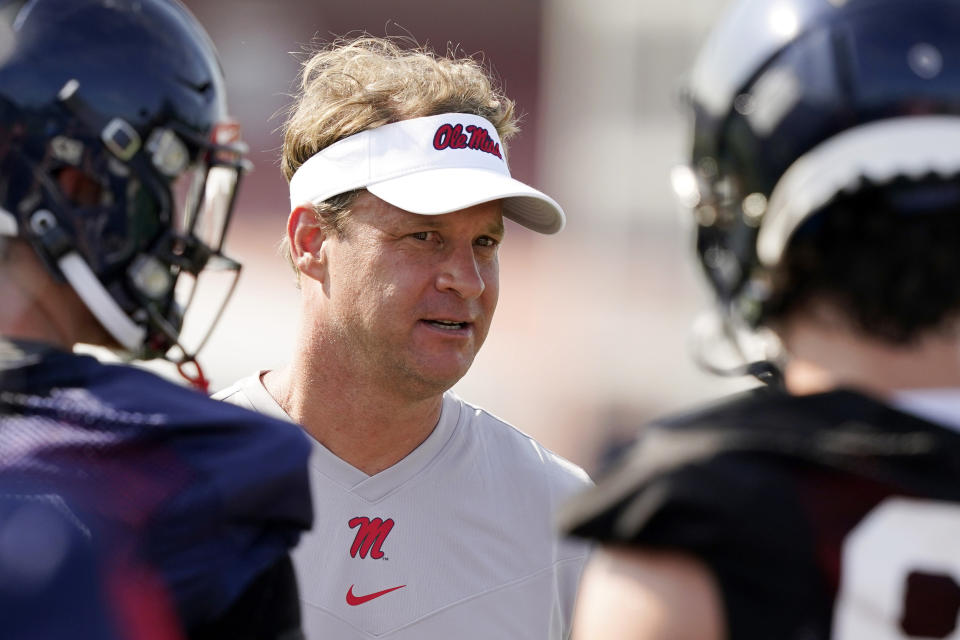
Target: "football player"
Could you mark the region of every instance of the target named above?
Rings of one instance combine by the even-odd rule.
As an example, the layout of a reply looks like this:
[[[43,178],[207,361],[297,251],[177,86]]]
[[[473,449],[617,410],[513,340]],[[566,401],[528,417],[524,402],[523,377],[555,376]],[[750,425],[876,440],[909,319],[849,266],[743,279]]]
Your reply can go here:
[[[844,640],[960,637],[960,325],[960,3],[949,0],[747,0],[737,3],[714,31],[693,68],[688,92],[693,114],[692,157],[673,183],[695,216],[697,256],[717,297],[723,332],[745,355],[761,351],[764,358],[739,367],[769,382],[767,386],[648,426],[622,463],[593,489],[569,504],[562,517],[564,529],[607,545],[587,571],[578,603],[574,634],[580,638]],[[767,334],[766,349],[756,350],[749,339]]]
[[[288,551],[312,521],[306,467],[309,445],[296,427],[227,405],[128,365],[109,365],[72,352],[79,342],[111,347],[131,358],[165,358],[190,367],[207,329],[191,347],[181,329],[199,278],[214,267],[234,276],[240,267],[221,252],[237,184],[247,164],[236,124],[227,118],[223,80],[214,48],[202,28],[177,0],[2,0],[0,4],[0,624],[7,638],[289,638],[299,634],[299,606]]]

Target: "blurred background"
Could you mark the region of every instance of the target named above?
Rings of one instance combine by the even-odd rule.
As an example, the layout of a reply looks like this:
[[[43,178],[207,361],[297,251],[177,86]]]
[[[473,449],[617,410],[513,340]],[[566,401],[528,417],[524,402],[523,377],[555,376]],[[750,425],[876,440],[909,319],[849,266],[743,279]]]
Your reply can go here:
[[[238,212],[228,242],[228,253],[245,263],[239,288],[201,359],[215,390],[257,370],[283,364],[292,352],[298,297],[291,272],[277,250],[289,209],[286,184],[279,171],[280,128],[299,66],[293,54],[312,41],[367,31],[372,35],[409,36],[441,53],[449,49],[483,58],[522,112],[521,133],[509,147],[513,175],[547,192],[565,207],[568,228],[557,236],[539,236],[510,222],[501,253],[501,298],[489,338],[468,375],[454,389],[459,395],[516,425],[558,453],[594,472],[611,444],[629,437],[641,422],[684,405],[751,385],[747,380],[722,380],[698,371],[689,355],[689,326],[710,302],[693,261],[689,229],[673,201],[667,174],[684,156],[685,119],[676,96],[703,36],[726,4],[725,0],[591,0],[367,0],[343,2],[185,0],[213,37],[224,64],[232,113],[241,122],[256,168],[242,187]]]

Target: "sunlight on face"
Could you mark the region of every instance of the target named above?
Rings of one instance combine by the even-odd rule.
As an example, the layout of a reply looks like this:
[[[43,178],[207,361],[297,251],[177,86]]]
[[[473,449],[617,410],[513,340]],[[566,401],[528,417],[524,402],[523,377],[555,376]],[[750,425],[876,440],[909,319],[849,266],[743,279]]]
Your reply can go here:
[[[405,212],[365,192],[358,199],[342,237],[328,239],[328,287],[321,318],[335,338],[341,358],[348,360],[357,374],[380,379],[383,384],[415,396],[428,396],[446,391],[467,372],[488,332],[499,294],[498,248],[504,234],[500,201],[492,202],[441,215],[429,216]]]

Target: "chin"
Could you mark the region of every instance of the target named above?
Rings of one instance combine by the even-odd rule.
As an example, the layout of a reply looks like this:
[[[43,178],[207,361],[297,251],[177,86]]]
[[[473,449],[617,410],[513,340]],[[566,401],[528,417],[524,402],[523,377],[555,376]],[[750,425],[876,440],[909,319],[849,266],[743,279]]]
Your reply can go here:
[[[429,354],[422,351],[401,360],[395,360],[392,375],[399,385],[407,386],[419,396],[427,397],[439,394],[449,389],[465,376],[473,362],[473,354],[462,353]]]
[[[424,397],[442,394],[454,386],[467,372],[469,367],[457,368],[455,371],[434,369],[430,370],[419,370],[412,373],[411,378],[414,380],[413,385],[421,389]]]

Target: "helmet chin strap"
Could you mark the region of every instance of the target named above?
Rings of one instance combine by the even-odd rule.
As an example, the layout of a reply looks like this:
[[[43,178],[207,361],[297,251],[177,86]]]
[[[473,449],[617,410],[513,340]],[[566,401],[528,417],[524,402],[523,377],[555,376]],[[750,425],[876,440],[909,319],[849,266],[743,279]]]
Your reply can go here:
[[[87,307],[100,323],[123,348],[132,354],[136,354],[141,351],[146,335],[146,330],[128,317],[104,287],[81,256],[74,251],[70,251],[62,256],[57,263],[65,278]]]
[[[60,258],[57,264],[69,283],[100,323],[126,351],[132,354],[140,354],[146,335],[146,329],[132,321],[109,294],[81,256],[72,250]],[[190,355],[187,360],[177,363],[177,371],[192,387],[205,394],[209,394],[209,382],[196,358]],[[186,366],[192,363],[196,373],[191,374]]]
[[[708,372],[725,377],[751,376],[768,386],[784,389],[783,369],[786,362],[786,355],[778,339],[771,333],[751,330],[739,324],[736,318],[718,309],[702,314],[693,325],[691,332],[691,353],[697,365]],[[717,348],[726,349],[726,355],[718,357]]]

